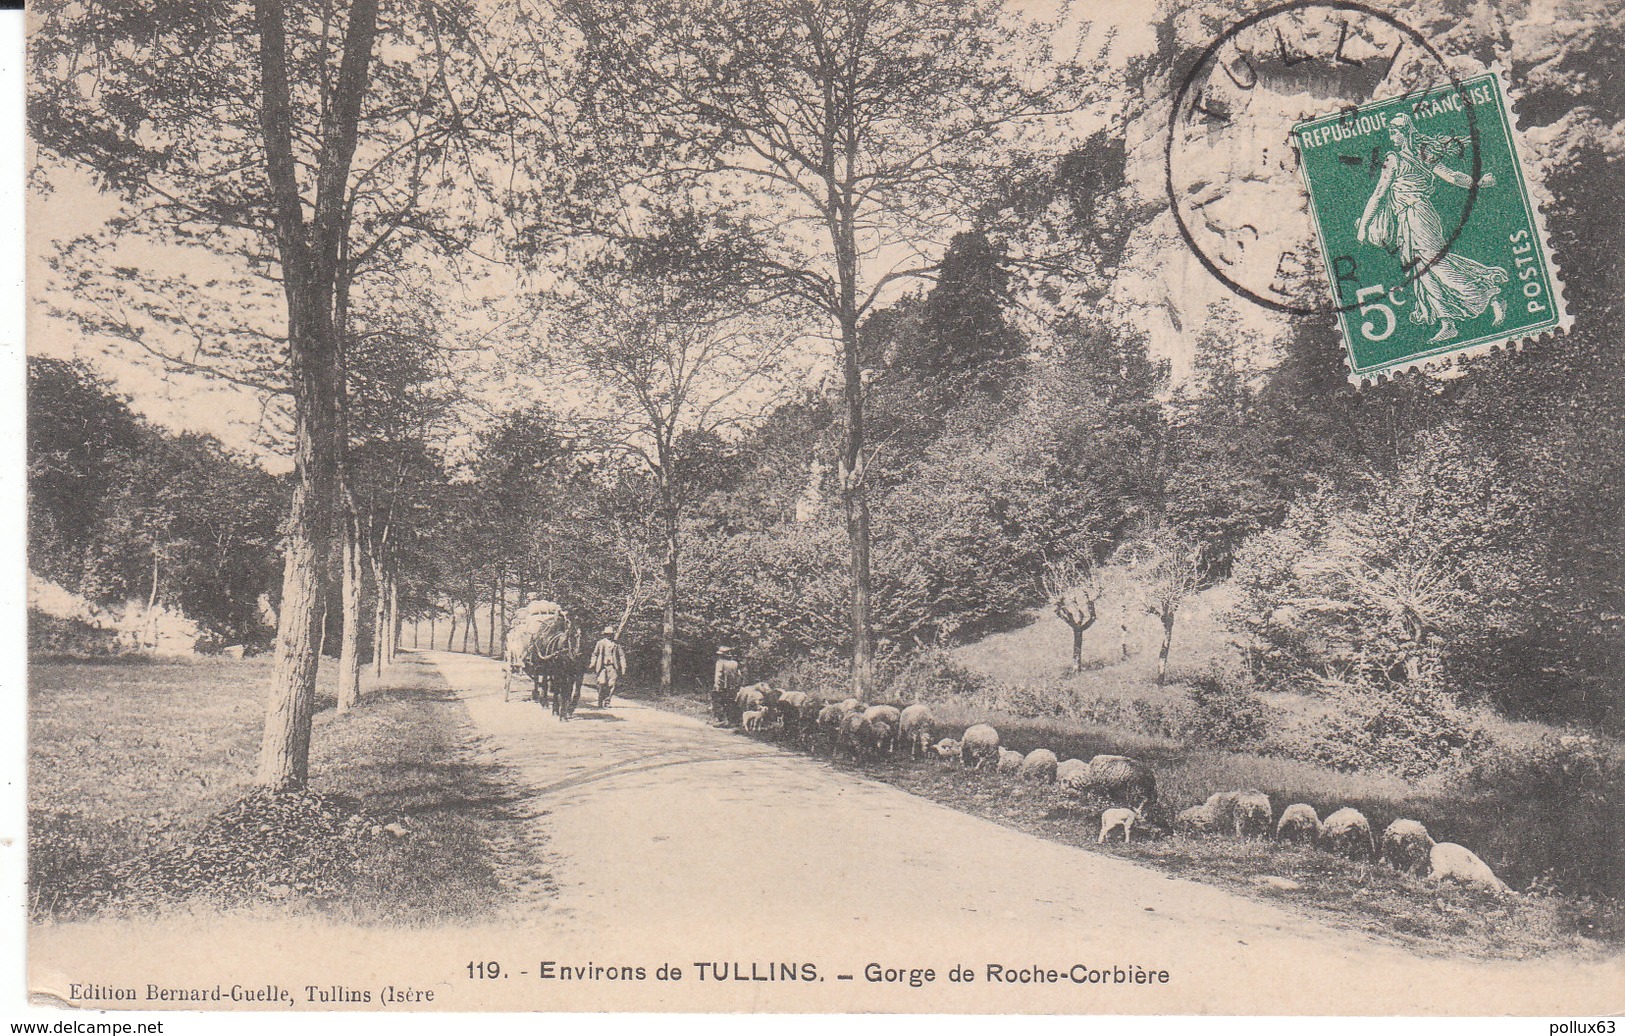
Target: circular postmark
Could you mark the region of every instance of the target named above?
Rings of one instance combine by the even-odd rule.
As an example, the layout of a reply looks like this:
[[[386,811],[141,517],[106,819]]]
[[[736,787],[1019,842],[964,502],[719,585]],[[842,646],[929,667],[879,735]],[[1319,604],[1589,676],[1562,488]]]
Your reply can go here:
[[[1405,269],[1402,284],[1410,284],[1443,258],[1466,226],[1476,199],[1481,162],[1474,103],[1441,54],[1420,33],[1388,14],[1349,0],[1297,0],[1264,9],[1231,25],[1202,51],[1180,85],[1170,109],[1165,169],[1167,196],[1180,233],[1204,267],[1237,294],[1267,308],[1299,316],[1356,309],[1358,300],[1329,297],[1320,248],[1292,135],[1295,124],[1339,111],[1359,146],[1344,146],[1336,159],[1375,188],[1387,157],[1355,109],[1390,98],[1454,96],[1466,119],[1466,132],[1454,142],[1456,159],[1470,166],[1470,187],[1444,202],[1439,214],[1444,245]],[[1326,256],[1324,262],[1335,267],[1350,257]]]

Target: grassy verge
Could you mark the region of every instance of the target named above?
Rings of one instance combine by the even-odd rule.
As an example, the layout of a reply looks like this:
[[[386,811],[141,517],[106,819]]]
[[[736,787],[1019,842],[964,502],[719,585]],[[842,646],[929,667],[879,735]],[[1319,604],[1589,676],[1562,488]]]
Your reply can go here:
[[[1625,920],[1617,900],[1608,896],[1527,894],[1508,898],[1400,874],[1385,866],[1353,863],[1320,851],[1271,842],[1174,836],[1097,846],[1098,814],[1079,810],[1052,787],[1023,782],[1013,775],[967,771],[955,764],[901,759],[853,764],[844,759],[835,765],[946,805],[1043,838],[1132,860],[1298,910],[1335,927],[1358,930],[1402,943],[1427,954],[1523,959],[1561,951],[1597,956],[1616,953],[1625,938]],[[1056,720],[1031,720],[1009,715],[963,716],[938,708],[945,730],[970,722],[994,722],[1005,746],[1023,752],[1047,746],[1061,758],[1085,758],[1104,752],[1136,755],[1154,766],[1163,803],[1176,809],[1200,801],[1214,790],[1256,787],[1269,793],[1277,812],[1292,802],[1310,802],[1322,817],[1339,805],[1352,805],[1366,814],[1377,831],[1399,815],[1423,820],[1438,841],[1460,841],[1493,860],[1497,834],[1524,844],[1542,833],[1514,827],[1541,804],[1524,802],[1517,787],[1473,797],[1423,791],[1393,777],[1343,773],[1311,764],[1242,752],[1202,751],[1164,739]],[[699,697],[677,695],[647,699],[652,704],[702,718],[708,705]]]
[[[30,904],[35,919],[73,919],[89,915],[274,904],[279,913],[311,910],[357,923],[435,924],[492,917],[504,898],[488,845],[514,828],[506,813],[509,793],[500,770],[470,758],[471,724],[433,669],[406,658],[350,715],[336,715],[325,671],[313,736],[309,795],[270,802],[248,794],[271,667],[267,660],[35,662],[30,673]]]

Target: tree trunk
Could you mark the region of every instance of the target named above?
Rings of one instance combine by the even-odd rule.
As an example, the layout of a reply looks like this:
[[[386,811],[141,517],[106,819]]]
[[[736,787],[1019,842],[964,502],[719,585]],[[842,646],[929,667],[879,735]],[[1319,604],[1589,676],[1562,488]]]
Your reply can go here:
[[[155,650],[157,646],[157,622],[156,609],[159,597],[160,583],[160,555],[155,548],[152,558],[152,566],[151,583],[145,618],[145,633],[143,637],[143,646],[149,650]]]
[[[279,0],[254,0],[255,21],[259,36],[261,115],[269,196],[288,311],[288,382],[294,401],[295,445],[293,489],[285,535],[283,588],[274,665],[256,783],[277,790],[304,786],[308,778],[309,747],[323,608],[323,568],[330,556],[334,504],[338,373],[332,310],[340,244],[347,226],[346,194],[376,27],[377,0],[355,0],[350,8],[343,53],[328,111],[323,115],[312,223],[307,228],[294,151],[284,6]]]
[[[1074,624],[1072,628],[1073,637],[1072,654],[1072,671],[1080,674],[1083,670],[1082,658],[1084,626]]]
[[[402,621],[399,606],[398,580],[393,570],[388,570],[387,575],[389,589],[388,596],[388,621],[389,635],[386,641],[386,664],[394,664],[401,639]],[[416,633],[414,624],[414,647],[416,647]]]
[[[1163,629],[1163,637],[1159,655],[1159,661],[1157,679],[1157,685],[1161,686],[1165,683],[1176,615],[1172,609],[1162,611],[1161,618]]]
[[[389,635],[388,617],[387,578],[384,559],[380,556],[380,552],[376,547],[369,554],[375,592],[373,623],[373,670],[376,678],[381,678],[385,669],[387,651],[386,642]]]
[[[344,535],[342,547],[342,630],[339,665],[339,678],[336,707],[340,713],[347,712],[359,702],[361,665],[360,652],[363,579],[359,520],[352,512],[344,515]]]
[[[448,636],[448,642],[446,648],[447,652],[455,650],[457,625],[458,625],[458,616],[454,605],[449,609],[448,620],[449,625]]]
[[[680,533],[680,522],[668,483],[662,486],[664,501],[665,551],[662,565],[665,588],[662,617],[661,670],[660,684],[662,692],[669,693],[673,690],[675,642],[677,631],[677,617]],[[663,474],[662,483],[668,482]]]
[[[849,575],[851,586],[849,617],[852,652],[851,678],[853,696],[864,702],[872,685],[874,649],[871,622],[870,514],[867,500],[865,463],[863,453],[863,406],[861,372],[858,363],[857,321],[854,307],[843,315],[842,326],[846,416],[843,445],[839,468],[843,508],[849,543]],[[843,297],[853,293],[843,277]]]
[[[501,584],[500,571],[494,573],[489,602],[488,619],[488,628],[490,635],[487,654],[493,657],[500,657],[497,634],[499,621],[498,614],[498,601],[501,591]]]

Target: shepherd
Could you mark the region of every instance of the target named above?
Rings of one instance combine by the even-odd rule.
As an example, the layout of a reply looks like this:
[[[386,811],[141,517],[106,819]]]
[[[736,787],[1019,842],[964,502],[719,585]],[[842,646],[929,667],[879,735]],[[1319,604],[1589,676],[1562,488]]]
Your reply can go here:
[[[732,657],[732,648],[725,645],[717,647],[712,697],[712,708],[715,725],[727,725],[731,718],[736,696],[741,686],[741,675],[739,661]]]
[[[627,669],[626,654],[617,641],[615,627],[604,627],[602,636],[595,646],[588,666],[596,675],[599,709],[608,708],[620,677]]]

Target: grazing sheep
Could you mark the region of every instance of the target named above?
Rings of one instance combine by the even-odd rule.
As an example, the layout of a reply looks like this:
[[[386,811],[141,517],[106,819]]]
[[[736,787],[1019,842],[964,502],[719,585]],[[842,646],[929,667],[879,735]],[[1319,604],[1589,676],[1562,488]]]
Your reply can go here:
[[[839,705],[831,704],[822,707],[818,713],[815,722],[816,730],[828,738],[832,754],[837,744],[841,725],[844,718],[847,714]]]
[[[860,713],[848,713],[842,718],[837,739],[836,747],[832,752],[832,757],[838,754],[840,749],[845,748],[854,759],[858,759],[869,741],[868,723]]]
[[[1325,850],[1358,862],[1371,860],[1375,855],[1375,845],[1369,823],[1365,816],[1351,807],[1343,807],[1328,816],[1322,824],[1322,831],[1319,844]]]
[[[952,761],[960,758],[961,746],[957,739],[945,738],[935,744],[931,749],[941,761]]]
[[[769,705],[769,711],[772,712],[778,724],[793,734],[800,729],[806,717],[805,711],[811,699],[806,692],[793,691],[780,693],[776,702]]]
[[[1431,853],[1435,844],[1424,825],[1418,821],[1402,818],[1394,821],[1383,831],[1379,846],[1379,858],[1401,872],[1417,874],[1426,873],[1430,866]]]
[[[1069,787],[1074,783],[1082,779],[1082,775],[1087,773],[1089,763],[1078,759],[1068,759],[1059,763],[1057,769],[1056,782],[1063,787]]]
[[[976,724],[966,730],[961,739],[961,760],[964,765],[978,770],[988,763],[998,764],[999,734],[995,728],[987,724]]]
[[[1155,777],[1150,768],[1140,761],[1125,756],[1104,754],[1093,757],[1084,769],[1068,768],[1066,779],[1061,782],[1064,790],[1080,797],[1095,797],[1104,799],[1114,805],[1128,805],[1141,809],[1156,801]],[[1061,780],[1059,767],[1056,780]]]
[[[868,734],[869,742],[876,756],[893,753],[895,747],[897,735],[894,727],[883,718],[867,719],[865,728]]]
[[[996,766],[997,771],[1001,773],[1018,773],[1025,758],[1022,753],[1000,747],[998,751],[998,758]]]
[[[1174,828],[1177,833],[1188,836],[1197,836],[1214,834],[1219,830],[1219,823],[1212,810],[1206,803],[1192,806],[1178,813],[1174,820]]]
[[[1430,878],[1436,880],[1450,879],[1463,884],[1475,886],[1503,895],[1516,893],[1489,868],[1476,854],[1458,844],[1446,842],[1433,845],[1430,854]]]
[[[1059,763],[1055,753],[1047,749],[1036,749],[1025,757],[1020,766],[1019,774],[1022,779],[1039,783],[1054,783]]]
[[[762,724],[765,714],[765,710],[759,709],[744,712],[742,715],[742,722],[744,730],[749,731],[760,731]]]
[[[897,734],[901,724],[901,711],[892,705],[874,705],[866,708],[861,713],[865,720],[874,723],[885,723],[891,740],[879,749],[889,755],[895,751]]]
[[[839,703],[842,710],[847,713],[860,712],[864,709],[864,704],[855,698],[848,698]]]
[[[908,748],[911,759],[925,755],[929,749],[935,736],[935,718],[929,707],[919,702],[905,707],[900,713],[899,737]]]
[[[1105,810],[1102,814],[1100,832],[1096,843],[1103,844],[1111,832],[1120,827],[1123,832],[1124,844],[1130,843],[1133,826],[1141,819],[1138,810],[1119,807]]]
[[[1321,823],[1314,809],[1308,805],[1301,802],[1287,806],[1282,812],[1276,831],[1276,837],[1284,842],[1314,845],[1321,836]]]
[[[735,699],[736,711],[742,716],[747,711],[763,709],[765,704],[761,688],[766,685],[759,684],[740,689],[736,694]]]
[[[1212,813],[1219,829],[1242,838],[1268,838],[1273,826],[1273,810],[1267,795],[1260,791],[1248,789],[1216,793],[1208,798],[1205,804]]]
[[[783,692],[772,687],[764,682],[752,686],[760,691],[762,695],[764,704],[770,708],[776,706],[782,696]]]

